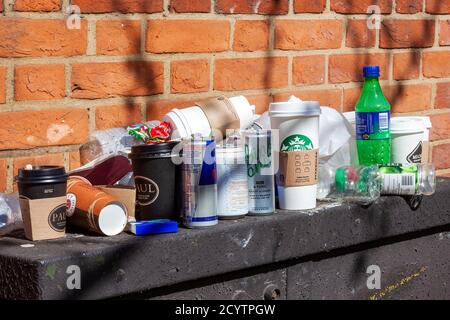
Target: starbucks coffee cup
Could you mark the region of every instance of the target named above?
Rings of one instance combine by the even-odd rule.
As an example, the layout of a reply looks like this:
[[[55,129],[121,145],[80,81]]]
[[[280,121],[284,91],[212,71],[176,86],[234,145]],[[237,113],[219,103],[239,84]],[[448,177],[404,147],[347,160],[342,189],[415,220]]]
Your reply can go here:
[[[429,134],[432,125],[429,117],[393,117],[391,120],[391,132],[392,136],[391,163],[429,163]]]
[[[304,210],[311,209],[316,207],[316,199],[318,175],[319,133],[319,119],[321,111],[319,102],[311,101],[291,101],[293,102],[271,103],[269,111],[272,129],[279,130],[279,168],[276,180],[278,191],[280,208],[286,210]]]

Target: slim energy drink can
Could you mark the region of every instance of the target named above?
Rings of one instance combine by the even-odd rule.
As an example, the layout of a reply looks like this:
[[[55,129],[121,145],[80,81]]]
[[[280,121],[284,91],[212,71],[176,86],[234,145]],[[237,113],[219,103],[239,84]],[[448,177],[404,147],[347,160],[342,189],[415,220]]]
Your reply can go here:
[[[215,142],[213,138],[208,138],[193,136],[192,138],[183,140],[183,150],[182,179],[183,192],[182,211],[183,221],[186,227],[191,228],[203,228],[217,225],[218,221],[217,200],[217,179],[215,149]]]
[[[275,213],[275,195],[272,150],[272,134],[271,130],[249,130],[244,132],[245,146],[249,194],[249,215],[269,215]]]

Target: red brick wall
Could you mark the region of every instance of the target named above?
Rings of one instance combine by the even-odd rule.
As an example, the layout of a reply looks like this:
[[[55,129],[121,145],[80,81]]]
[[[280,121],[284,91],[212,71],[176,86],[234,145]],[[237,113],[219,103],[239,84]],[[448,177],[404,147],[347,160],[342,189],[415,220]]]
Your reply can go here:
[[[304,99],[316,99],[341,111],[352,110],[360,92],[362,66],[366,64],[380,64],[382,72],[382,85],[393,106],[393,113],[431,115],[434,126],[432,134],[433,159],[442,175],[450,175],[450,0],[178,0],[1,0],[0,5],[0,144],[0,191],[13,191],[13,178],[19,167],[26,163],[64,164],[68,169],[79,166],[78,150],[93,130],[125,125],[143,120],[159,118],[172,107],[186,106],[198,99],[219,94],[245,94],[263,112],[271,101],[284,99],[293,92]],[[379,4],[383,17],[381,30],[368,30],[366,22],[368,5]],[[80,6],[82,14],[80,29],[70,30],[66,27],[67,8],[70,3]]]

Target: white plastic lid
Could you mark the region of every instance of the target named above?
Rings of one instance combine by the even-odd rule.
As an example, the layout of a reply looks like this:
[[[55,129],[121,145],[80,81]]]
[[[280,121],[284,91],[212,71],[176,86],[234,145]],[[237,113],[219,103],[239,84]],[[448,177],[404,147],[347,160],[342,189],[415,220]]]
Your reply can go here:
[[[111,204],[104,207],[100,212],[98,220],[99,228],[105,235],[109,236],[113,236],[118,234],[122,232],[125,228],[128,220],[126,211],[120,206],[116,204]]]
[[[289,102],[279,102],[270,104],[269,113],[271,117],[285,117],[306,116],[304,117],[311,116],[320,116],[321,112],[320,103],[316,101],[291,101]]]
[[[390,129],[391,133],[404,133],[402,134],[411,133],[423,132],[428,129],[425,121],[419,117],[395,117],[391,118],[391,127]]]

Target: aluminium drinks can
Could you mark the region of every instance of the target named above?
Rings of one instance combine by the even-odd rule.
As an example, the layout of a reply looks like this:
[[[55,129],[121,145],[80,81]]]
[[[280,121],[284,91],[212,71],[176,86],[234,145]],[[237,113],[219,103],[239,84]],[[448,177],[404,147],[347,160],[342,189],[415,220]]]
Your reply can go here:
[[[215,152],[215,143],[214,138],[195,136],[189,138],[183,139],[182,160],[182,187],[183,191],[182,198],[182,215],[184,225],[189,228],[204,228],[213,226],[218,224],[217,197],[217,176]]]
[[[249,194],[249,215],[270,215],[275,213],[275,197],[274,174],[272,147],[272,130],[256,130],[252,129],[244,132],[245,151],[247,167],[248,184]]]
[[[244,150],[241,139],[235,138],[233,143],[227,143],[217,148],[216,152],[217,160],[218,188],[218,213],[219,219],[225,220],[243,218],[248,214],[248,188],[247,169]]]

